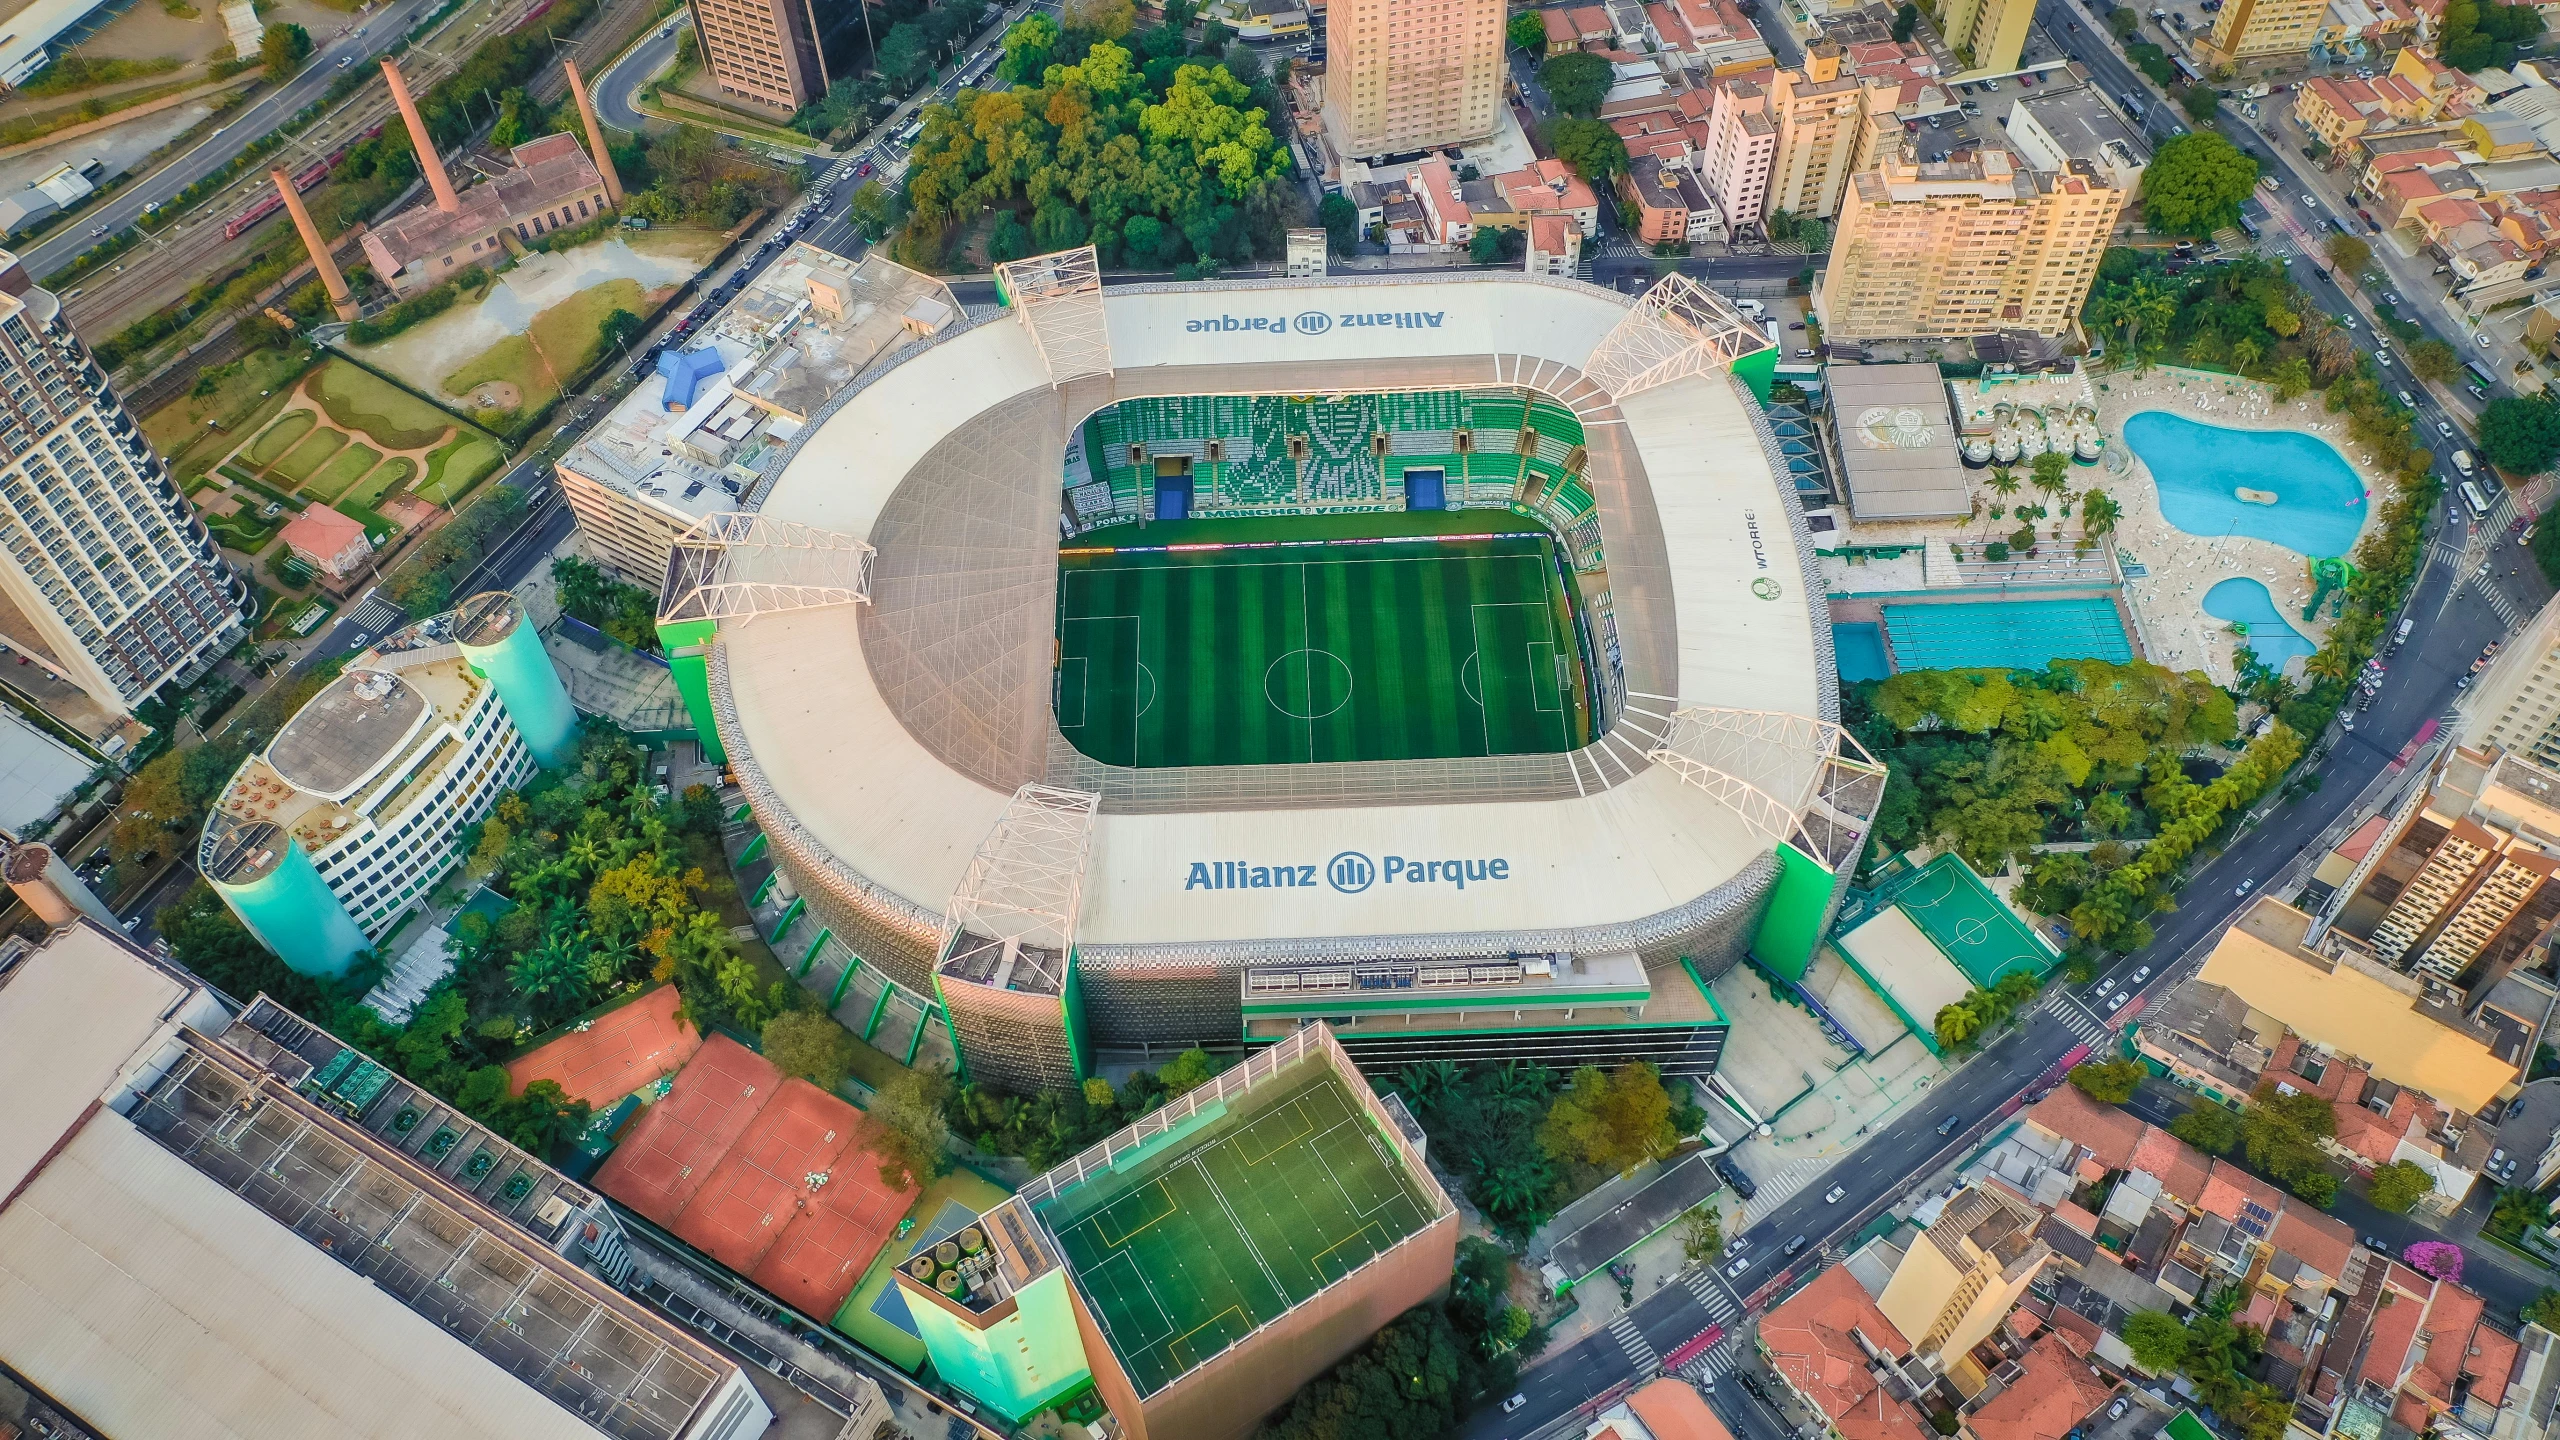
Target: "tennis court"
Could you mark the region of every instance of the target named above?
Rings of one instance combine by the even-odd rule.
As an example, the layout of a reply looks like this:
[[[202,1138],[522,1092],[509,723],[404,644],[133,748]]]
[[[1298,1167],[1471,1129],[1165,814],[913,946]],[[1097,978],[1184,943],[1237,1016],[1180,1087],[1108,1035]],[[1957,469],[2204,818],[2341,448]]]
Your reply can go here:
[[[1329,1074],[1255,1111],[1215,1123],[1201,1140],[1166,1161],[1139,1161],[1127,1178],[1088,1184],[1043,1208],[1045,1218],[1114,1349],[1142,1394],[1150,1394],[1421,1228],[1432,1215],[1395,1156],[1338,1080]]]
[[[674,1228],[680,1215],[709,1180],[716,1162],[745,1132],[779,1085],[780,1073],[760,1056],[722,1036],[714,1036],[679,1074],[666,1097],[647,1107],[595,1178],[600,1189],[661,1226]]]
[[[2033,601],[1991,601],[1975,603],[1887,604],[1881,608],[1893,656],[1900,669],[1989,668],[2041,669],[2052,659],[2092,659],[2122,663],[2136,658],[2113,600],[2089,597]]]
[[[1162,544],[1063,555],[1055,700],[1060,731],[1084,753],[1108,764],[1141,767],[1377,760],[1555,752],[1577,747],[1589,732],[1582,659],[1551,539],[1502,512],[1487,512],[1488,538],[1393,537],[1168,548]]]
[[[599,1111],[685,1064],[703,1043],[699,1032],[676,1015],[682,997],[670,984],[646,992],[636,999],[587,1022],[506,1063],[512,1089],[519,1093],[535,1080],[552,1079],[573,1099],[583,1099]]]
[[[2023,972],[2040,977],[2060,959],[2054,947],[2029,927],[1960,858],[1949,852],[1936,858],[1895,896],[1894,904],[1977,986],[1989,987],[2008,974]]]

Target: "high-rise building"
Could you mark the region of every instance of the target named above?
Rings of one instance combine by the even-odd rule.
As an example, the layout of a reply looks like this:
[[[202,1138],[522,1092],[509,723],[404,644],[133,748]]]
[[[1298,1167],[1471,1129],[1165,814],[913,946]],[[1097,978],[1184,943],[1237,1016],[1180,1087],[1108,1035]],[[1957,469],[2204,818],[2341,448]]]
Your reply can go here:
[[[1324,120],[1333,143],[1345,155],[1360,157],[1438,147],[1489,138],[1496,126],[1502,86],[1505,7],[1500,0],[1339,0],[1327,8]]]
[[[1758,229],[1781,210],[1795,217],[1827,220],[1836,214],[1849,176],[1872,165],[1899,140],[1899,122],[1893,111],[1899,82],[1874,90],[1844,68],[1844,47],[1826,42],[1812,47],[1803,70],[1781,70],[1764,80],[1727,81],[1713,97],[1698,165],[1705,188],[1729,226]]]
[[[1129,1440],[1235,1440],[1374,1331],[1449,1282],[1458,1234],[1456,1211],[1422,1159],[1420,1127],[1373,1092],[1327,1027],[1312,1023],[1273,1045],[1099,1145],[1114,1163],[1096,1168],[1089,1153],[1043,1175],[936,1246],[920,1249],[895,1272],[901,1296],[940,1378],[1017,1423],[1090,1385]],[[1136,1205],[1148,1206],[1146,1223],[1127,1222]]]
[[[1984,1182],[1960,1191],[1908,1249],[1877,1300],[1878,1307],[1895,1328],[1913,1339],[1913,1353],[1950,1373],[1970,1364],[1970,1352],[2003,1321],[2054,1252],[2036,1235],[2041,1213],[1995,1183]]]
[[[240,920],[297,972],[341,974],[357,954],[373,946],[462,859],[465,831],[541,765],[558,765],[573,751],[577,721],[571,702],[527,614],[508,592],[488,592],[382,638],[282,727],[265,751],[244,761],[214,805],[200,840],[199,867]]]
[[[2302,54],[2311,49],[2329,9],[2328,0],[2229,0],[2216,17],[2211,34],[2196,45],[2204,69],[2254,58]]]
[[[2354,867],[2327,893],[2330,928],[2365,943],[2379,963],[2477,993],[2541,951],[2538,944],[2560,911],[2560,792],[2560,774],[2526,755],[2458,744],[2443,755],[2424,785],[2414,788],[2393,812],[2368,822]]]
[[[811,0],[689,0],[707,73],[723,94],[786,116],[824,96],[829,85]]]
[[[754,1440],[773,1416],[737,1363],[606,1278],[630,1270],[630,1236],[604,1199],[263,996],[241,1010],[104,925],[79,919],[35,947],[13,937],[0,951],[0,1177],[0,1365],[90,1434],[138,1440],[253,1434],[271,1440],[397,1435],[422,1440]]]
[[[1970,70],[2002,74],[2017,69],[2036,7],[2033,0],[1941,0],[1938,17],[1941,34]]]
[[[58,297],[34,284],[14,254],[0,250],[0,458],[0,638],[31,664],[84,693],[103,716],[123,716],[171,683],[188,684],[218,660],[243,635],[247,583],[232,570],[95,362],[62,317]]]
[[[2461,707],[2456,739],[2462,744],[2494,746],[2508,752],[2530,757],[2539,764],[2560,769],[2560,597],[2543,607],[2521,633],[2508,642],[2472,688]]]
[[[1852,179],[1816,304],[1827,336],[1840,339],[1960,337],[2019,330],[2054,336],[2069,334],[2092,282],[2124,195],[2085,162],[2074,160],[2068,172],[2031,171],[2005,150],[1980,150],[1925,164],[1899,155]]]

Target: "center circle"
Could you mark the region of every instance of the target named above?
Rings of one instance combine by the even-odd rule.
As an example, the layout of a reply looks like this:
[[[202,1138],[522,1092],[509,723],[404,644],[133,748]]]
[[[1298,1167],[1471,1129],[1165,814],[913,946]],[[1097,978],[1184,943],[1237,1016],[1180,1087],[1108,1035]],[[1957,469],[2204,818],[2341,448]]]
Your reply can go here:
[[[1266,698],[1274,708],[1292,719],[1309,720],[1329,717],[1349,702],[1353,679],[1347,663],[1332,652],[1320,649],[1302,648],[1283,653],[1266,670],[1265,684]]]

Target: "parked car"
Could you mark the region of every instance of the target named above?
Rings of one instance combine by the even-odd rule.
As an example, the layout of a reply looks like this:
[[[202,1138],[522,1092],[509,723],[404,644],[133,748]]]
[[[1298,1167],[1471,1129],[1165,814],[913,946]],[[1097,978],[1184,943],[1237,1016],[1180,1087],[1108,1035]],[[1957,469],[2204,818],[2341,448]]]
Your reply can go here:
[[[2388,1253],[2391,1248],[2389,1242],[2377,1236],[2368,1235],[2363,1237],[2360,1242],[2365,1248],[2380,1253]]]

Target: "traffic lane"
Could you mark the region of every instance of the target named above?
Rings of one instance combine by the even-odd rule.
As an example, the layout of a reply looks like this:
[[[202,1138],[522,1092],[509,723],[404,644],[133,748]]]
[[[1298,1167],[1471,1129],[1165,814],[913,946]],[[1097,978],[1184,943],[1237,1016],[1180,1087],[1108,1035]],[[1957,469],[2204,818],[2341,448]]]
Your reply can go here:
[[[249,145],[322,97],[339,72],[335,57],[361,55],[369,51],[366,41],[350,34],[323,50],[303,71],[189,150],[110,199],[106,205],[83,218],[86,224],[65,230],[21,255],[30,273],[41,277],[66,264],[97,242],[93,232],[102,227],[110,234],[133,225],[149,206],[164,202],[198,180],[221,169]],[[409,0],[390,6],[366,23],[404,30],[433,0]]]
[[[663,26],[625,56],[596,81],[594,96],[602,123],[630,133],[641,133],[646,121],[633,102],[637,90],[672,61],[680,44],[680,35],[668,33]]]

